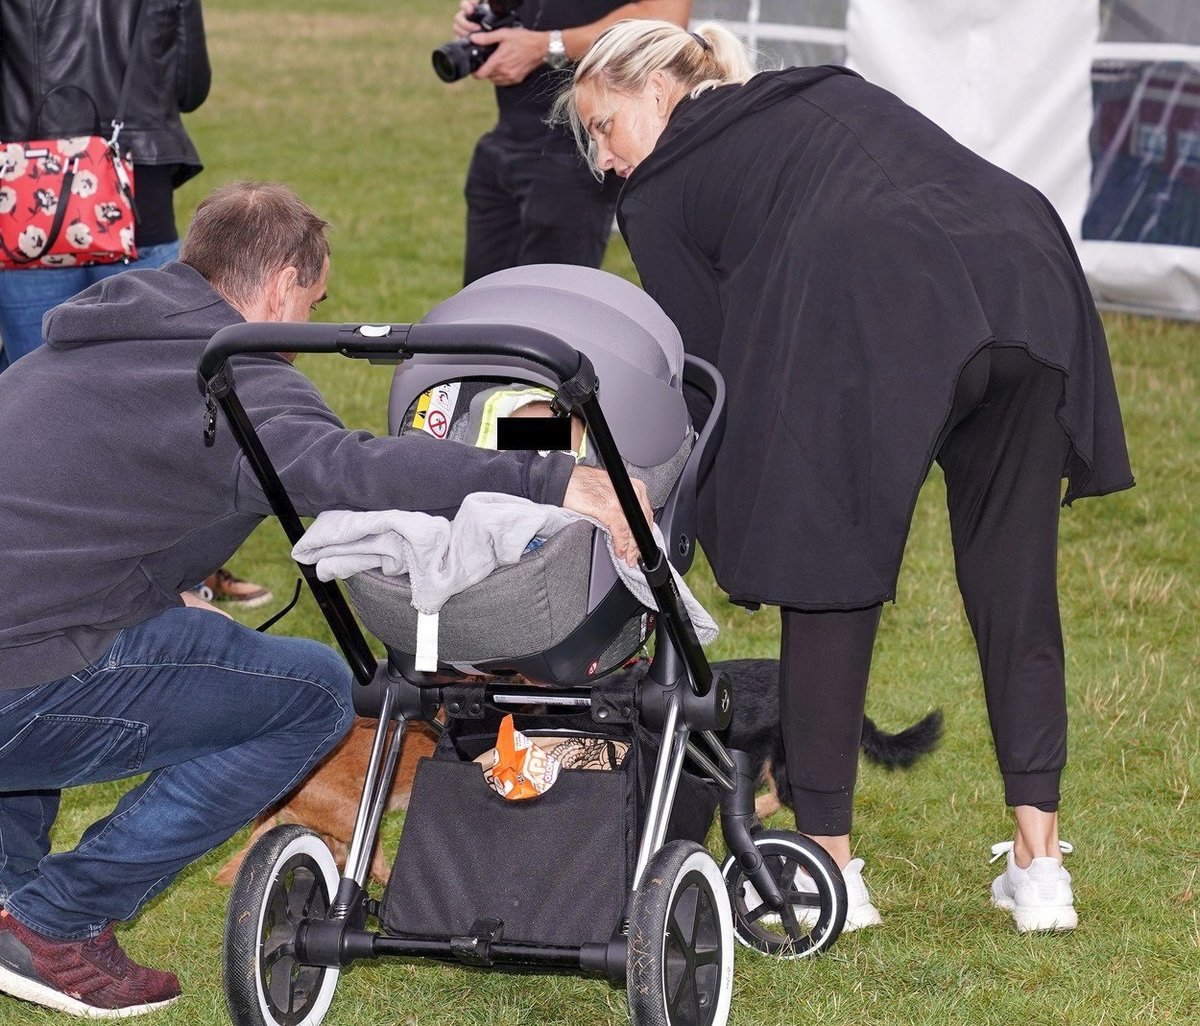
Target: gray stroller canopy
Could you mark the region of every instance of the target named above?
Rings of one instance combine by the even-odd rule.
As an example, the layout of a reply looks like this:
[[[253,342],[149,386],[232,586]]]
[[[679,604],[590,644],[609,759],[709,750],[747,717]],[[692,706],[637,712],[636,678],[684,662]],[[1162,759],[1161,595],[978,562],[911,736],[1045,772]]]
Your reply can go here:
[[[483,277],[433,308],[422,322],[438,324],[507,324],[531,327],[553,334],[590,357],[599,379],[599,401],[624,461],[642,467],[656,466],[672,458],[690,429],[682,391],[684,352],[678,329],[644,291],[614,274],[591,268],[553,264],[539,264],[508,269]],[[428,388],[451,379],[489,377],[527,380],[555,389],[558,385],[547,372],[498,357],[416,357],[402,365],[396,376],[390,403],[390,421],[395,432],[409,406]]]
[[[563,265],[531,265],[498,272],[477,281],[435,307],[422,323],[510,325],[540,329],[558,337],[590,358],[599,380],[599,403],[627,469],[645,482],[655,509],[662,508],[677,487],[694,443],[683,392],[684,351],[677,328],[648,295],[624,279],[596,269]],[[449,600],[439,613],[439,659],[469,673],[491,672],[499,665],[540,683],[565,684],[606,672],[627,659],[643,643],[652,624],[647,612],[619,582],[600,533],[581,520]],[[556,390],[559,384],[548,372],[508,357],[418,354],[396,367],[388,418],[394,433],[411,425],[411,409],[424,392],[446,382],[483,378],[530,382]],[[408,577],[388,577],[375,570],[358,573],[345,583],[365,626],[386,644],[400,666],[414,654],[417,624]],[[668,511],[664,509],[663,531],[673,538]]]

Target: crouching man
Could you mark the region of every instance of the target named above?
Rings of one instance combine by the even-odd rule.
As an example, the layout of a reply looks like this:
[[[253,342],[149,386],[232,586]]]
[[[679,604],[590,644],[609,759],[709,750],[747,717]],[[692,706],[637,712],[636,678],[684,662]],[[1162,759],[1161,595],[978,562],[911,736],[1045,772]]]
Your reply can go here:
[[[136,964],[118,946],[112,923],[132,917],[190,863],[218,845],[295,786],[352,725],[351,672],[337,653],[313,641],[258,633],[180,594],[224,564],[271,508],[227,429],[206,448],[196,368],[205,344],[218,329],[244,321],[302,322],[325,296],[329,263],[324,221],[283,186],[241,183],[218,190],[200,205],[176,264],[112,277],[49,312],[43,325],[46,343],[0,377],[0,438],[24,440],[0,454],[0,769],[0,991],[78,1016],[127,1015],[159,1009],[181,995],[176,975]],[[344,428],[311,384],[282,354],[235,357],[238,391],[301,516],[329,509],[410,509],[451,515],[467,494],[484,489],[520,495],[592,515],[611,529],[618,552],[634,555],[632,536],[602,471],[577,466],[568,455],[490,452],[420,436],[378,437]],[[69,851],[48,854],[62,787],[148,774]]]

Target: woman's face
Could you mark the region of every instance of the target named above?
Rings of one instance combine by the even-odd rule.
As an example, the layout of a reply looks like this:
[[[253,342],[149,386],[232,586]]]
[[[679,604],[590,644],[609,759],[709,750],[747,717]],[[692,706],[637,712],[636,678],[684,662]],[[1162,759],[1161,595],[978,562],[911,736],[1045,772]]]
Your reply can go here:
[[[652,152],[665,126],[677,99],[669,78],[657,71],[648,80],[639,94],[611,91],[589,81],[580,84],[576,90],[575,101],[580,118],[595,148],[594,163],[603,171],[611,170],[624,179]]]

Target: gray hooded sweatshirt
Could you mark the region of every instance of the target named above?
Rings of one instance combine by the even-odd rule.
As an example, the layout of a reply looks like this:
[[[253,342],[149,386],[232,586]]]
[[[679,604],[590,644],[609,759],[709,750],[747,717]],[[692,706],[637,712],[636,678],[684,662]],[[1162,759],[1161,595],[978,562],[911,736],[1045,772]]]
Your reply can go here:
[[[221,566],[270,511],[262,489],[219,414],[215,445],[203,444],[205,404],[197,386],[197,364],[207,341],[218,329],[243,320],[192,267],[175,262],[159,270],[130,271],[105,280],[51,311],[42,325],[47,344],[13,364],[0,380],[0,689],[27,687],[73,674],[103,656],[119,632],[181,604],[179,594]],[[407,509],[451,516],[467,493],[497,491],[560,505],[575,462],[567,455],[485,451],[419,434],[382,438],[343,427],[308,379],[278,354],[234,357],[235,387],[299,514],[310,517],[328,509]]]

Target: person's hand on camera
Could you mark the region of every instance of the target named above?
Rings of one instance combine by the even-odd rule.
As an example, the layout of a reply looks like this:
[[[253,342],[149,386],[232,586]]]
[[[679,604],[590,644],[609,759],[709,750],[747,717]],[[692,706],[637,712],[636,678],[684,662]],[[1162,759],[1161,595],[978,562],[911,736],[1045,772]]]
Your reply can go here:
[[[495,50],[481,67],[473,73],[475,78],[490,80],[495,86],[512,86],[524,81],[536,68],[545,63],[549,42],[549,33],[528,30],[523,28],[504,28],[489,32],[473,31],[470,36],[471,42],[480,46],[497,46]]]
[[[563,507],[596,520],[607,529],[612,539],[614,552],[630,566],[636,566],[639,554],[632,532],[611,485],[607,472],[596,467],[577,466],[573,472],[563,500]],[[653,516],[646,487],[640,479],[632,478],[632,483],[642,514],[648,523],[652,522]]]
[[[470,17],[475,10],[476,6],[475,0],[460,0],[459,9],[453,20],[453,32],[456,37],[461,38],[479,30],[480,26],[479,22],[474,20]]]

